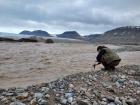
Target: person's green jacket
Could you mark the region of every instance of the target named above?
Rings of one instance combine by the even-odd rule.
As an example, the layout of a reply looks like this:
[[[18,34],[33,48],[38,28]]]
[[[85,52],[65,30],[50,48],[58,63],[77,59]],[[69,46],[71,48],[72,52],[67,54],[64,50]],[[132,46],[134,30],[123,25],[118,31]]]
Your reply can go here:
[[[103,48],[99,53],[99,55],[98,53],[96,60],[97,58],[97,61],[102,63],[103,62],[107,64],[108,64],[116,60],[120,60],[120,57],[116,54],[118,53],[116,53],[112,50],[108,48]]]

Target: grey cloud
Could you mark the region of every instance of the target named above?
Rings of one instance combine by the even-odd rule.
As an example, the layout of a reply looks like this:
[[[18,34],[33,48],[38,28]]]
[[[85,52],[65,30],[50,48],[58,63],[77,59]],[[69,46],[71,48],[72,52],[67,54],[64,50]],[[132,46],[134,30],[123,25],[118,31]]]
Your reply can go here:
[[[139,19],[140,17],[140,11],[139,13],[140,7],[140,0],[134,0],[136,1],[130,0],[0,0],[0,27],[10,27],[10,26],[18,28],[19,27],[25,29],[23,28],[35,29],[39,28],[44,29],[53,33],[61,32],[67,30],[76,30],[83,34],[89,33],[102,32],[115,27],[129,25],[140,25]]]

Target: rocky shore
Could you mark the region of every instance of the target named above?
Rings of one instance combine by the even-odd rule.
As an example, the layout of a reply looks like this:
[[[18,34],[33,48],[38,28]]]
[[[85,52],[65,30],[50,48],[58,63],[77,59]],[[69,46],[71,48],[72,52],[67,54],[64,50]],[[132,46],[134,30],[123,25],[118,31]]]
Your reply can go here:
[[[126,65],[115,69],[115,71],[103,71],[105,70],[92,71],[85,73],[80,73],[67,76],[63,78],[59,78],[58,80],[48,83],[38,84],[34,86],[29,86],[26,88],[18,88],[0,89],[0,105],[139,105],[140,103],[140,66],[136,65]]]

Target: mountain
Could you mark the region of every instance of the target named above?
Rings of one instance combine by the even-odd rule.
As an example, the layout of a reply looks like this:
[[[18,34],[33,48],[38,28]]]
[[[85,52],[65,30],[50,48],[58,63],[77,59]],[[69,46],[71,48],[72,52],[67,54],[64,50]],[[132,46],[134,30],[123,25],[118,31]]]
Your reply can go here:
[[[87,41],[93,42],[94,41],[98,38],[101,37],[102,34],[90,34],[92,35],[88,35],[84,36],[84,39]]]
[[[101,43],[114,44],[140,44],[140,26],[127,26],[125,27],[121,27],[117,28],[107,31],[102,35],[98,37],[96,37],[96,40],[93,39],[94,37],[89,40],[90,41],[95,43],[99,43],[103,44]]]
[[[61,34],[57,35],[57,37],[65,38],[78,39],[83,39],[83,38],[80,34],[75,31],[67,31]]]
[[[29,35],[42,36],[51,37],[51,36],[48,32],[40,30],[31,31],[25,30],[19,33],[20,34]]]

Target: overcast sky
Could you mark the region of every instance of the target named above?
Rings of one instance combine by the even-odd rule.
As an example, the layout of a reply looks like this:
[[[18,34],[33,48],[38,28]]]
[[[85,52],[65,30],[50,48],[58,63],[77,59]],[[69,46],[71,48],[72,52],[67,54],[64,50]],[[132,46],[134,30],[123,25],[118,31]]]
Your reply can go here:
[[[91,34],[96,33],[102,33],[113,28],[130,25],[133,26],[140,26],[140,0],[0,0],[0,31],[3,32],[9,32],[18,33],[23,30],[37,30],[35,29],[48,31],[49,33],[56,34],[62,33],[65,31],[70,31],[74,30],[78,32],[83,35]]]

